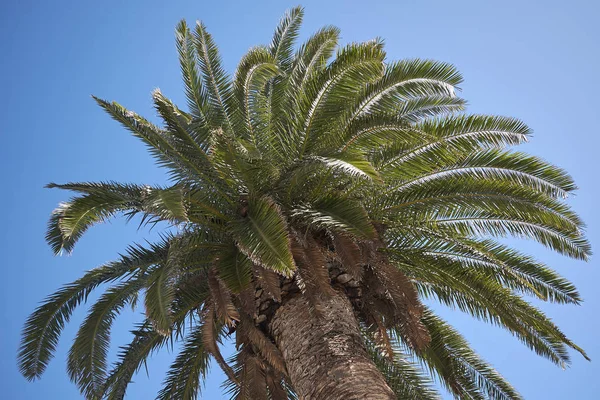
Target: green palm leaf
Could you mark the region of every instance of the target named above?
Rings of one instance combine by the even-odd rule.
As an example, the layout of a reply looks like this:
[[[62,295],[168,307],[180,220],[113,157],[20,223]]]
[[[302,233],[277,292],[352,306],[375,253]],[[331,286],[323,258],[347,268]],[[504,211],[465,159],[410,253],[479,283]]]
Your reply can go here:
[[[418,280],[417,286],[426,297],[432,295],[439,301],[450,306],[455,307],[478,318],[498,325],[508,330],[530,348],[540,355],[549,359],[562,367],[571,361],[565,346],[569,346],[578,351],[587,358],[586,354],[563,334],[543,313],[486,276],[439,260],[436,264],[429,263],[419,266],[418,261],[414,259],[412,264],[399,263],[398,267],[409,276]]]
[[[180,66],[185,87],[186,95],[188,101],[188,105],[192,115],[197,119],[202,122],[206,120],[208,111],[207,108],[207,96],[200,77],[196,62],[197,54],[194,46],[192,34],[185,20],[181,20],[177,26],[176,31],[176,42],[179,55]]]
[[[194,34],[194,41],[198,57],[199,68],[201,72],[203,81],[207,89],[207,95],[209,107],[208,118],[210,124],[216,128],[224,124],[233,131],[233,125],[229,114],[231,111],[232,88],[228,77],[221,64],[221,59],[216,45],[212,37],[207,31],[205,26],[202,22],[198,22]]]
[[[300,219],[311,225],[342,233],[346,233],[360,238],[371,239],[376,237],[376,232],[364,208],[357,202],[336,194],[332,194],[317,199],[312,205],[298,206],[292,210],[292,217]]]
[[[394,353],[391,358],[382,354],[381,349],[378,348],[374,339],[369,334],[366,338],[366,344],[368,353],[384,376],[388,384],[392,388],[398,399],[418,399],[429,400],[440,399],[439,395],[434,389],[431,381],[425,376],[418,366],[410,362],[407,355],[403,354],[398,345],[394,346]],[[367,332],[363,330],[363,335]]]
[[[137,270],[146,268],[164,259],[166,252],[166,244],[164,243],[149,249],[138,247],[131,247],[126,255],[122,256],[120,260],[94,269],[88,272],[81,278],[66,286],[47,298],[45,302],[37,308],[28,319],[23,330],[23,337],[18,356],[18,361],[21,372],[27,379],[32,380],[40,377],[55,352],[60,334],[75,308],[87,299],[88,295],[97,287],[103,283],[110,282],[127,276]]]
[[[275,86],[273,97],[280,101],[274,102],[273,117],[277,122],[277,128],[283,128],[295,124],[295,119],[294,115],[291,111],[296,107],[301,99],[297,94],[306,93],[307,87],[317,73],[323,70],[328,60],[333,54],[338,42],[340,33],[339,29],[334,27],[327,27],[320,30],[310,37],[300,48],[294,57],[294,61],[285,84]],[[277,134],[283,149],[286,149],[288,153],[294,150],[294,138],[289,135]],[[281,86],[285,86],[282,90],[286,95],[281,94],[278,90]],[[276,134],[280,130],[284,132],[287,129],[276,129]]]
[[[457,398],[472,399],[484,398],[514,400],[522,398],[518,392],[497,372],[489,365],[479,358],[462,336],[431,312],[427,311],[422,320],[429,330],[432,340],[430,346],[418,356],[427,365],[433,376],[439,377],[445,387],[453,393]]]
[[[217,260],[215,266],[218,272],[219,276],[223,281],[233,292],[238,293],[240,292],[250,284],[252,276],[252,263],[248,257],[239,251],[237,247],[233,245],[226,248],[217,256]]]
[[[168,261],[163,265],[161,265],[152,272],[148,278],[148,285],[145,296],[145,302],[146,314],[148,318],[154,325],[154,329],[161,334],[166,335],[170,332],[172,323],[171,310],[171,304],[174,299],[174,287],[172,283],[176,271],[176,265]]]
[[[144,277],[135,277],[126,282],[109,289],[94,305],[78,332],[68,355],[67,370],[71,379],[78,385],[82,394],[89,398],[98,398],[103,389],[107,371],[106,360],[110,342],[110,329],[113,321],[121,310],[132,297],[143,287]]]
[[[278,64],[283,70],[287,70],[292,62],[293,50],[295,39],[297,38],[299,29],[303,19],[304,11],[302,7],[295,7],[287,12],[280,22],[274,34],[270,48],[270,52]]]
[[[85,193],[85,195],[73,198],[71,201],[61,204],[53,213],[48,226],[47,239],[56,254],[64,250],[71,253],[75,244],[90,226],[104,221],[120,212],[126,212],[130,218],[138,212],[157,221],[163,220],[178,223],[188,221],[186,203],[182,189],[178,187],[164,188],[153,188],[148,186],[124,185],[113,183],[102,183],[96,184],[80,183],[62,185],[50,184],[46,187],[72,190]]]
[[[169,338],[151,329],[149,322],[139,326],[135,331],[132,331],[134,338],[127,346],[122,347],[119,356],[120,361],[116,364],[109,374],[103,389],[102,395],[111,400],[122,400],[125,396],[127,387],[135,373],[139,370],[144,362],[153,352],[157,351],[166,344]]]
[[[233,222],[231,227],[238,247],[242,253],[255,263],[289,277],[296,268],[291,254],[290,243],[287,232],[287,224],[279,208],[273,200],[269,198],[249,197],[248,202],[248,210],[245,218]]]
[[[200,327],[196,326],[189,335],[176,359],[171,365],[162,389],[159,393],[157,399],[172,399],[193,400],[197,398],[201,388],[200,383],[206,376],[209,366],[209,353],[205,350],[203,342],[202,331]]]
[[[394,190],[403,191],[415,185],[421,185],[437,179],[455,179],[464,176],[473,176],[487,179],[502,178],[523,186],[529,187],[553,197],[565,196],[576,188],[571,177],[559,168],[550,165],[535,157],[515,152],[506,152],[498,150],[489,150],[461,155],[444,154],[447,158],[440,157],[436,162],[440,162],[440,166],[424,160],[424,158],[414,158],[411,163],[402,163],[401,167],[393,165],[391,173],[394,178],[406,180]]]
[[[302,120],[298,120],[301,140],[300,157],[319,141],[318,132],[312,134],[314,130],[322,132],[324,126],[328,124],[332,117],[337,116],[339,109],[343,109],[343,104],[350,98],[357,95],[361,87],[365,84],[380,77],[383,70],[383,61],[385,54],[382,49],[382,44],[379,40],[365,43],[349,45],[339,51],[334,62],[308,83],[306,93],[300,93],[298,96],[301,101],[299,114],[307,116]]]
[[[357,119],[376,109],[382,112],[384,104],[389,103],[395,106],[398,102],[408,99],[429,96],[454,96],[454,88],[462,82],[462,78],[453,65],[427,60],[420,60],[416,59],[397,62],[386,65],[385,74],[376,82],[367,86],[348,115],[344,115],[340,122],[341,132],[345,133],[346,129]]]
[[[264,98],[261,98],[264,89],[268,82],[278,74],[280,70],[273,55],[265,47],[256,47],[248,52],[241,60],[236,71],[234,82],[234,95],[238,103],[239,110],[243,117],[245,123],[241,128],[247,131],[248,139],[252,141],[254,146],[262,148],[265,144],[263,138],[257,137],[260,132],[258,132],[266,122],[260,120],[261,114],[268,113],[268,111],[260,109],[266,107]]]

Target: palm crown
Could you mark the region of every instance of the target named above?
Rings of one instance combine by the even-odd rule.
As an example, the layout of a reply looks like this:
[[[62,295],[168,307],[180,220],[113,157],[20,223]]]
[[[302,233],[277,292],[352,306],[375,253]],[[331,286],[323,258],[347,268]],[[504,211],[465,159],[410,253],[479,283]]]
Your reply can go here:
[[[59,205],[50,218],[47,239],[55,252],[70,251],[89,227],[118,214],[131,218],[139,214],[145,224],[166,221],[177,229],[168,229],[157,244],[130,247],[118,260],[93,269],[47,298],[26,322],[19,357],[20,370],[29,379],[39,378],[54,353],[60,333],[73,311],[99,284],[112,283],[90,310],[75,339],[68,356],[68,374],[87,398],[122,398],[131,379],[150,354],[175,339],[182,341],[181,350],[171,367],[158,398],[195,398],[212,356],[227,374],[232,395],[242,398],[286,398],[295,396],[281,349],[275,344],[268,326],[278,308],[291,294],[308,298],[311,313],[324,313],[332,293],[344,293],[352,304],[367,352],[399,398],[437,398],[425,373],[429,373],[459,398],[519,399],[518,392],[472,350],[460,334],[420,302],[429,297],[504,328],[537,353],[562,366],[569,362],[568,346],[584,354],[543,313],[521,298],[523,294],[558,303],[580,303],[580,296],[572,284],[541,263],[491,239],[508,235],[533,239],[564,255],[585,260],[591,252],[582,232],[583,223],[562,200],[576,188],[571,178],[563,171],[535,157],[504,149],[527,140],[531,130],[514,118],[460,114],[466,103],[454,93],[463,78],[452,65],[428,60],[387,61],[381,40],[338,46],[339,29],[325,26],[294,50],[303,11],[295,7],[281,21],[269,46],[252,47],[240,62],[232,79],[224,71],[215,43],[201,22],[192,31],[183,20],[176,28],[177,45],[189,111],[180,110],[157,89],[153,94],[155,108],[165,124],[161,128],[114,102],[94,98],[106,112],[144,142],[160,165],[169,170],[173,184],[164,188],[111,182],[54,184],[48,186],[78,192],[77,196]],[[111,323],[125,305],[135,302],[143,291],[146,321],[135,328],[133,341],[121,350],[118,362],[109,368],[107,357]],[[237,354],[229,363],[224,359],[217,344],[235,331]]]

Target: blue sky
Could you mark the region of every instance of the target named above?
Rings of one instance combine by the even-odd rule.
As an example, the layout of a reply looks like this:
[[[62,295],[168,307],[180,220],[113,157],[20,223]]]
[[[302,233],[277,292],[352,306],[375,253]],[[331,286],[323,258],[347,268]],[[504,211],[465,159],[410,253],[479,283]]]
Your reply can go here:
[[[231,72],[242,54],[253,45],[268,42],[279,18],[295,1],[224,1],[212,3],[197,1],[55,1],[5,0],[0,5],[0,111],[1,115],[0,178],[2,183],[0,237],[3,252],[0,298],[0,375],[4,399],[77,399],[81,397],[65,373],[66,352],[85,310],[81,308],[65,331],[57,353],[41,382],[29,383],[18,373],[15,360],[20,331],[25,318],[42,298],[87,270],[115,257],[128,243],[157,235],[118,220],[91,230],[69,257],[54,257],[44,241],[45,225],[50,212],[68,193],[43,189],[47,182],[110,180],[155,184],[167,181],[140,143],[102,113],[89,95],[113,99],[153,119],[150,92],[157,87],[181,105],[185,104],[174,42],[174,28],[179,19],[203,19],[221,47],[225,65]],[[595,122],[600,108],[599,51],[600,28],[596,18],[600,10],[595,1],[408,1],[307,1],[303,38],[326,23],[341,27],[344,42],[366,40],[378,36],[384,38],[389,59],[421,57],[453,62],[465,75],[462,94],[469,102],[469,112],[506,115],[521,118],[536,131],[532,142],[520,148],[568,169],[581,189],[570,202],[588,224],[588,235],[595,250],[600,242],[600,222],[596,211],[600,190],[598,183],[598,128]],[[594,258],[587,264],[552,254],[537,245],[520,241],[517,246],[538,256],[577,284],[585,300],[581,307],[549,305],[540,306],[594,359],[590,364],[574,353],[572,366],[564,371],[533,354],[508,334],[454,311],[439,310],[464,333],[474,347],[516,386],[527,399],[595,399],[600,397],[600,347],[598,343],[600,292],[597,288],[600,272]],[[156,394],[172,356],[165,352],[154,357],[149,365],[149,379],[142,371],[131,386],[128,399],[147,399]],[[128,330],[141,314],[128,312],[114,325],[112,354],[130,339]],[[213,369],[202,397],[208,399],[225,398],[220,389],[222,375]]]

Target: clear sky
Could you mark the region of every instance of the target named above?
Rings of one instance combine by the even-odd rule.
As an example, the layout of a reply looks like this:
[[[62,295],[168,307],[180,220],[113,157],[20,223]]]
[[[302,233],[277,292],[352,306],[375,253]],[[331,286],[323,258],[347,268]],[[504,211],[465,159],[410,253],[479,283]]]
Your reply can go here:
[[[0,305],[0,376],[3,399],[79,399],[78,389],[69,382],[65,369],[66,353],[82,317],[84,308],[75,314],[60,343],[58,353],[40,382],[27,383],[16,368],[16,355],[22,323],[39,301],[63,284],[75,279],[84,271],[114,258],[128,243],[156,235],[118,220],[91,230],[69,257],[54,257],[44,241],[46,221],[52,209],[70,194],[42,188],[48,182],[108,180],[155,184],[166,183],[165,174],[154,165],[144,146],[106,116],[90,98],[91,94],[118,102],[154,119],[150,93],[156,86],[184,107],[183,93],[174,43],[174,27],[180,18],[203,19],[219,44],[228,70],[232,71],[241,55],[251,46],[268,42],[283,11],[297,3],[286,1],[153,1],[149,0],[61,1],[3,0],[0,5],[0,179],[2,186],[0,200],[0,242],[2,247]],[[305,0],[306,12],[302,38],[327,23],[341,28],[344,41],[362,41],[378,36],[386,40],[388,59],[423,57],[455,63],[465,76],[462,94],[469,102],[469,112],[506,115],[521,118],[533,128],[536,136],[523,148],[569,170],[581,189],[570,202],[586,221],[593,248],[597,251],[600,243],[600,221],[597,210],[600,197],[598,118],[600,107],[600,49],[599,6],[593,1],[505,1],[322,1]],[[587,264],[555,255],[537,245],[519,242],[519,247],[534,253],[577,284],[585,300],[581,307],[546,305],[542,306],[573,340],[589,352],[591,363],[573,353],[573,364],[566,372],[533,354],[508,334],[455,311],[442,310],[442,314],[462,330],[473,346],[518,388],[527,399],[600,399],[599,292],[600,271],[594,258]],[[149,362],[149,379],[142,370],[129,389],[129,399],[154,398],[173,355],[162,353]],[[113,327],[113,350],[129,341],[132,321],[141,319],[140,313],[124,315]],[[221,374],[214,368],[202,397],[206,399],[226,398],[220,390]]]

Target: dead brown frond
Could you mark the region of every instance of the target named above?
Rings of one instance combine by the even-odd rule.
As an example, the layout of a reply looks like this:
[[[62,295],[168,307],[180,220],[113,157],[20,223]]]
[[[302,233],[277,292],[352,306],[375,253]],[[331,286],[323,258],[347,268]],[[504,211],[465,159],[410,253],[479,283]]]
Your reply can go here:
[[[390,263],[385,262],[377,266],[377,273],[385,286],[394,304],[396,313],[395,323],[405,335],[404,339],[408,345],[415,349],[420,350],[424,349],[429,343],[431,339],[427,329],[421,320],[423,314],[424,308],[419,298],[418,292],[408,277]]]
[[[353,239],[347,236],[340,234],[334,234],[332,239],[335,251],[335,255],[345,271],[351,275],[356,281],[361,281],[364,270],[363,266],[367,263],[365,259],[361,253],[361,249]]]
[[[256,355],[250,354],[246,358],[242,374],[242,378],[241,387],[244,389],[239,392],[244,395],[237,399],[250,400],[268,400],[268,395],[265,376],[264,369],[260,360]]]
[[[238,352],[235,360],[237,375],[240,384],[237,390],[233,390],[236,400],[268,400],[267,390],[264,370],[264,366],[260,361],[249,345],[244,345]]]
[[[231,293],[221,281],[218,277],[215,270],[211,269],[208,275],[208,284],[215,311],[220,321],[229,326],[235,326],[236,322],[240,320],[239,313],[232,301]]]
[[[327,260],[323,250],[314,239],[308,238],[305,244],[295,241],[292,242],[292,252],[306,284],[309,290],[316,294],[327,296],[331,295],[331,290],[330,279],[327,264]]]
[[[252,345],[256,352],[268,362],[273,369],[287,376],[287,371],[283,357],[279,349],[273,343],[259,328],[255,326],[253,321],[248,317],[242,315],[242,320],[239,326],[238,335],[244,343]]]
[[[282,383],[283,378],[281,374],[277,372],[270,368],[268,368],[266,374],[266,381],[270,399],[273,400],[287,400],[288,396],[286,391],[283,386]]]
[[[383,355],[392,360],[394,356],[394,352],[390,337],[384,324],[380,316],[376,314],[371,316],[372,320],[372,324],[369,328],[373,333],[373,338],[375,339],[377,347],[378,347]]]
[[[253,286],[249,286],[243,290],[238,294],[234,300],[234,304],[239,305],[240,310],[253,318],[257,318],[257,310],[255,302],[256,301],[255,294],[255,290]]]
[[[368,269],[365,274],[364,285],[365,285],[364,312],[366,316],[380,314],[383,318],[385,328],[397,327],[407,345],[416,350],[422,350],[428,345],[431,339],[427,329],[421,320],[423,313],[423,307],[415,287],[405,275],[392,265],[380,259],[380,263]]]
[[[254,273],[255,281],[256,285],[263,289],[272,299],[278,302],[281,302],[281,292],[280,277],[277,273],[273,271],[259,266],[254,266]]]
[[[204,320],[202,328],[202,340],[205,348],[214,358],[217,363],[232,382],[237,385],[240,384],[232,368],[227,364],[220,351],[217,342],[217,335],[216,333],[217,329],[214,318],[215,314],[214,309],[212,304],[209,304],[204,311]]]
[[[324,250],[313,238],[309,236],[302,238],[296,234],[292,241],[291,247],[293,256],[298,268],[295,276],[296,284],[307,298],[312,310],[322,314],[324,305],[323,301],[331,296],[333,292],[330,282],[330,278],[327,263],[327,259],[325,255]]]

